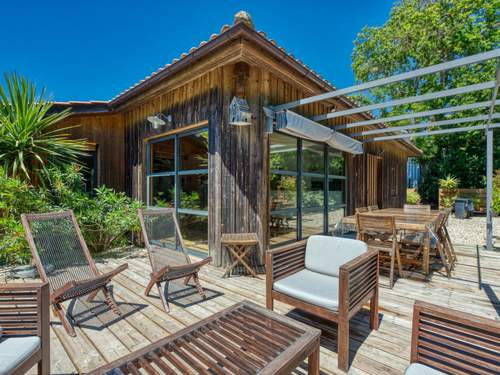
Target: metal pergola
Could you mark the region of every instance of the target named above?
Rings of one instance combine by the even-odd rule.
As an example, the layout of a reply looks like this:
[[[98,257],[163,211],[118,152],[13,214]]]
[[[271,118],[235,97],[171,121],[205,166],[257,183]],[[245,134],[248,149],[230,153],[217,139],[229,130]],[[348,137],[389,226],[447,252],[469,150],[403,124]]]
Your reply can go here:
[[[338,110],[315,116],[310,119],[317,122],[340,117],[367,113],[371,115],[371,119],[337,125],[332,127],[335,131],[370,125],[384,125],[391,122],[409,120],[409,125],[386,127],[361,131],[349,135],[364,143],[464,132],[484,129],[486,136],[487,216],[487,235],[486,248],[493,249],[492,203],[493,165],[493,129],[500,127],[500,120],[497,124],[494,120],[500,119],[500,113],[495,113],[495,108],[500,102],[497,98],[500,81],[500,48],[490,51],[380,79],[270,107],[264,108],[268,121],[268,128],[272,127],[272,121],[280,111],[289,111],[293,108],[339,97],[366,91],[383,86],[417,78],[431,74],[446,72],[452,69],[485,62],[491,60],[497,60],[496,75],[490,80],[466,86],[401,98],[397,98],[384,102],[365,105],[353,108]],[[441,98],[448,98],[484,90],[492,90],[491,100],[471,103],[455,106],[450,106],[446,103],[439,108],[418,112],[409,112],[404,114],[377,118],[376,113],[381,110],[409,104],[420,103]],[[433,121],[429,119],[436,115],[449,115],[475,109],[484,109],[486,113],[479,115],[453,118],[437,121]],[[421,122],[415,123],[415,119],[421,119]],[[429,128],[438,128],[430,131]]]

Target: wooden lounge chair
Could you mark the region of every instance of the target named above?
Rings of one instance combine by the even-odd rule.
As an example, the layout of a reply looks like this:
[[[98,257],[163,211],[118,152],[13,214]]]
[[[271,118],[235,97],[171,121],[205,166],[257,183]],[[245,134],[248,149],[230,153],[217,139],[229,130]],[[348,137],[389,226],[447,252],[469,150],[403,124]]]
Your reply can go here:
[[[211,262],[212,258],[208,257],[198,262],[192,263],[185,246],[178,224],[174,209],[170,208],[156,208],[152,209],[138,210],[144,240],[148,253],[152,269],[150,280],[144,293],[148,296],[153,286],[156,285],[165,310],[169,313],[168,296],[168,287],[170,281],[184,278],[184,284],[187,285],[191,277],[193,278],[197,291],[205,299],[205,293],[199,281],[198,274],[201,267]],[[165,290],[162,291],[161,283],[165,283]],[[179,248],[182,252],[177,251]]]
[[[36,214],[22,214],[21,218],[34,261],[41,279],[50,284],[50,301],[55,313],[61,321],[65,329],[70,336],[77,336],[68,319],[62,305],[64,301],[88,295],[88,301],[92,301],[100,290],[104,293],[106,304],[118,315],[122,315],[110,293],[107,286],[113,277],[127,268],[128,264],[124,264],[111,271],[103,274],[99,272],[85,243],[73,212],[69,210],[64,212]]]
[[[394,285],[394,270],[395,262],[397,262],[398,274],[400,277],[404,277],[402,266],[400,252],[400,245],[397,234],[394,216],[389,216],[383,217],[364,214],[356,214],[357,228],[357,239],[365,242],[370,250],[381,252],[383,253],[385,258],[389,258],[390,263],[389,274],[389,287],[392,289]]]
[[[326,319],[338,322],[338,366],[342,371],[347,371],[349,363],[349,320],[370,300],[370,327],[378,330],[378,252],[368,250],[366,244],[360,241],[336,237],[322,236],[311,236],[308,240],[298,242],[267,251],[266,256],[266,308],[273,310],[275,300],[283,302]]]
[[[427,374],[431,375],[446,374],[500,374],[500,321],[480,317],[419,301],[414,303],[410,366],[406,370],[405,375]]]
[[[18,375],[27,373],[33,366],[37,365],[38,375],[50,375],[50,337],[49,324],[50,320],[49,301],[49,285],[45,283],[11,283],[9,284],[0,284],[0,325],[1,329],[0,348],[0,374]]]

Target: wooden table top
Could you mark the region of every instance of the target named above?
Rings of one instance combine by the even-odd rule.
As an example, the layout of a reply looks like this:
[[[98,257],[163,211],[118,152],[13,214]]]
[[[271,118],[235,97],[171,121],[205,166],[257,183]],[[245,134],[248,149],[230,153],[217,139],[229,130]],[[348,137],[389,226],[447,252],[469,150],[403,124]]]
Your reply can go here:
[[[221,235],[221,243],[228,245],[255,245],[259,243],[258,237],[256,233],[226,233]]]
[[[403,230],[426,231],[428,226],[436,223],[438,219],[440,211],[438,210],[432,210],[428,212],[413,212],[406,211],[402,208],[386,208],[381,210],[370,211],[362,213],[364,215],[378,216],[382,217],[387,216],[393,216],[395,219],[395,225],[398,230]],[[349,224],[356,224],[356,218],[355,214],[350,216],[347,216],[342,219],[342,223]]]
[[[109,364],[95,370],[90,374],[137,374],[141,373],[154,374],[168,374],[181,373],[230,374],[248,373],[273,374],[287,372],[296,367],[315,349],[319,347],[320,330],[260,307],[249,301],[244,301],[230,307],[178,332]]]

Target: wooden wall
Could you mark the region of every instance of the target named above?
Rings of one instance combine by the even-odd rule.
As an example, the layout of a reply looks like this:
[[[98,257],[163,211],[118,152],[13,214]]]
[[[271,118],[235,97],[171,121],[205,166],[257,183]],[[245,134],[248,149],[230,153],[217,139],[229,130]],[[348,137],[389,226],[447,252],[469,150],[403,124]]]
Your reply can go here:
[[[98,159],[98,184],[107,186],[119,191],[125,191],[125,176],[126,166],[124,162],[124,126],[121,115],[117,114],[111,115],[106,114],[102,115],[74,115],[64,120],[58,124],[58,127],[76,126],[68,131],[72,138],[82,138],[97,145]]]

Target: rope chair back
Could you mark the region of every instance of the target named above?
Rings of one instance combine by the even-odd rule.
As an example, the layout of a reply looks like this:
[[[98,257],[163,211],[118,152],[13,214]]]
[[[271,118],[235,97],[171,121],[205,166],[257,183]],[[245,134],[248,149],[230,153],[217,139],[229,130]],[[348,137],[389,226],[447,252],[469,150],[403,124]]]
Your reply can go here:
[[[181,234],[175,213],[175,209],[171,208],[156,208],[152,209],[139,209],[138,214],[140,219],[143,236],[148,252],[151,264],[154,271],[158,271],[172,261],[172,256],[175,251],[181,250],[184,255],[185,263],[191,263]]]
[[[38,272],[43,281],[48,281],[52,292],[57,289],[72,281],[80,281],[93,278],[98,274],[97,270],[82,236],[72,210],[62,212],[38,214],[21,214],[22,221]]]

